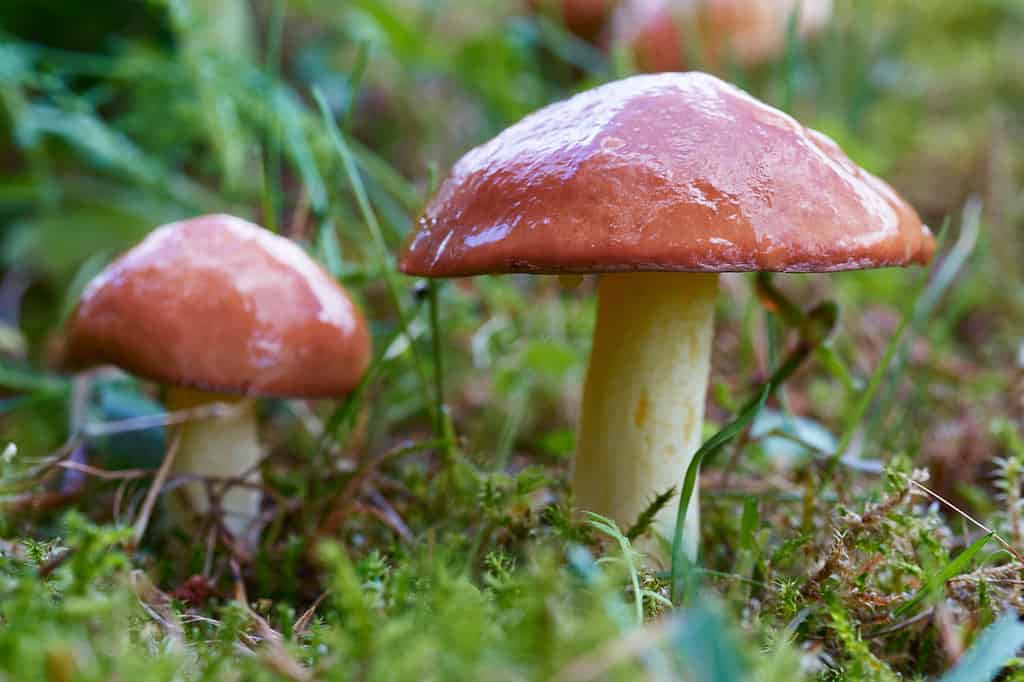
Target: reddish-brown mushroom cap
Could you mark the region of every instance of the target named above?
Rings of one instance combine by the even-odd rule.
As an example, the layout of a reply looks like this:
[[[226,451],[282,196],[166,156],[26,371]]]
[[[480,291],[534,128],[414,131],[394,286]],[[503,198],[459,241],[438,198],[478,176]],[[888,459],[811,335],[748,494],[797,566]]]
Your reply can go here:
[[[733,61],[745,66],[753,66],[782,55],[786,47],[791,17],[796,13],[796,33],[803,38],[809,38],[821,32],[831,15],[832,0],[626,0],[615,13],[611,21],[610,39],[613,43],[630,46],[638,69],[647,72],[675,71],[684,69],[693,56],[714,67]]]
[[[461,158],[426,210],[399,259],[403,273],[425,276],[456,276],[506,272],[575,273],[642,270],[687,271],[834,271],[928,262],[935,241],[914,210],[885,183],[852,163],[832,140],[710,75],[693,72],[632,77],[596,88],[536,112]]]
[[[533,11],[545,11],[555,15],[571,33],[588,40],[593,40],[600,34],[613,10],[620,0],[528,0],[528,4]]]
[[[67,362],[76,368],[110,363],[149,380],[213,391],[266,396],[325,397],[344,395],[356,386],[369,364],[371,344],[367,326],[358,308],[341,287],[294,243],[231,215],[209,215],[160,227],[98,275],[88,286],[68,326]]]

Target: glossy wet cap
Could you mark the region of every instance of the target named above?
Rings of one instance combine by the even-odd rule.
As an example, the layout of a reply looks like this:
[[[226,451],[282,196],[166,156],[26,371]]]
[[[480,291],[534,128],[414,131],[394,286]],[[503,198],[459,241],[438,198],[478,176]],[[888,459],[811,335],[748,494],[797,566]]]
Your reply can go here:
[[[593,89],[532,114],[459,160],[425,211],[399,259],[402,272],[423,276],[454,276],[509,272],[582,273],[617,271],[830,271],[925,263],[934,251],[934,240],[913,209],[885,183],[853,164],[832,140],[710,75],[693,72],[631,77]]]
[[[796,16],[796,34],[802,38],[809,38],[821,32],[831,16],[833,0],[626,0],[611,19],[611,43],[630,47],[638,70],[649,72],[675,71],[685,69],[689,61],[695,56],[706,64],[716,67],[732,63],[753,66],[781,56],[785,52],[791,17]]]
[[[369,364],[371,344],[368,329],[360,311],[342,288],[296,244],[241,219],[226,215],[209,215],[160,227],[94,278],[85,291],[68,327],[67,364],[75,368],[111,363],[148,380],[221,392],[288,397],[327,397],[344,395],[356,386]]]

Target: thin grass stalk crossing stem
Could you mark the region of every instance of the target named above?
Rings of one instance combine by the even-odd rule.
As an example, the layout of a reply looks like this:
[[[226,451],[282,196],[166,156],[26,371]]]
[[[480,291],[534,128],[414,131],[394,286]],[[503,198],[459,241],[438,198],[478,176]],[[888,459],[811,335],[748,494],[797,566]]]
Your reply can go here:
[[[599,306],[590,365],[585,383],[573,484],[578,509],[605,515],[624,528],[630,527],[656,496],[679,482],[700,442],[708,377],[715,302],[717,295],[717,275],[700,273],[649,272],[602,275],[599,285]],[[653,520],[654,531],[671,539],[676,523],[673,505],[666,505]],[[696,552],[698,533],[697,505],[685,518],[685,543],[691,556]]]

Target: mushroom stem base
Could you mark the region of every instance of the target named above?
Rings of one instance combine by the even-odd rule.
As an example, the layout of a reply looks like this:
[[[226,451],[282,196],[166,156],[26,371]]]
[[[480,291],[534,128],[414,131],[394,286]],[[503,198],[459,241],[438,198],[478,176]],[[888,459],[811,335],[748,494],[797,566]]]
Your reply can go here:
[[[573,481],[577,509],[593,511],[615,520],[625,532],[657,495],[673,487],[678,494],[688,465],[701,442],[703,415],[709,371],[714,309],[718,286],[716,274],[653,272],[602,275],[599,283],[598,310],[592,353],[584,389]],[[698,504],[694,490],[684,528],[685,549],[691,557],[695,556],[699,539]],[[654,531],[668,540],[673,536],[679,497],[673,497],[654,518]],[[658,560],[667,558],[658,546],[648,548]]]
[[[259,443],[255,406],[253,400],[187,389],[171,388],[168,395],[168,406],[173,410],[191,409],[215,403],[225,403],[234,408],[231,414],[200,418],[188,421],[180,426],[180,445],[172,470],[174,474],[207,477],[220,480],[211,484],[211,489],[218,493],[223,525],[235,539],[250,545],[254,543],[259,529],[255,521],[260,509],[262,493],[252,486],[228,485],[220,481],[239,478],[248,483],[260,483],[259,463],[263,453]],[[187,522],[200,519],[210,512],[213,505],[206,482],[186,483],[171,495],[173,511]]]

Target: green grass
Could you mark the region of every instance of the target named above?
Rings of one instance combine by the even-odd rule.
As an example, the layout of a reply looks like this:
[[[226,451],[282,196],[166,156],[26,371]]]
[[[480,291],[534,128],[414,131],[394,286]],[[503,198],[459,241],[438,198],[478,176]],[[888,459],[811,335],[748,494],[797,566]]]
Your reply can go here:
[[[1024,12],[1014,0],[871,0],[843,4],[827,36],[759,69],[727,74],[757,95],[835,137],[857,162],[891,180],[942,234],[943,258],[930,270],[892,270],[824,276],[727,277],[720,302],[701,481],[701,560],[658,567],[642,553],[651,509],[627,530],[598,517],[575,519],[567,483],[577,399],[594,321],[592,281],[569,291],[549,277],[491,277],[427,285],[395,273],[394,256],[427,197],[457,156],[535,108],[620,74],[624,66],[545,19],[524,16],[515,2],[277,0],[101,4],[83,16],[76,3],[48,0],[0,7],[0,652],[0,680],[421,680],[761,680],[1022,679],[1020,609],[1024,379],[1019,357],[1024,315],[1024,206],[1016,189],[1024,185]],[[359,391],[337,403],[266,402],[261,412],[273,516],[253,557],[239,557],[156,516],[138,548],[129,532],[167,438],[163,428],[121,431],[123,420],[160,414],[154,387],[115,375],[87,383],[52,370],[62,324],[89,276],[157,224],[215,209],[238,213],[297,240],[355,294],[371,321],[376,358]]]

